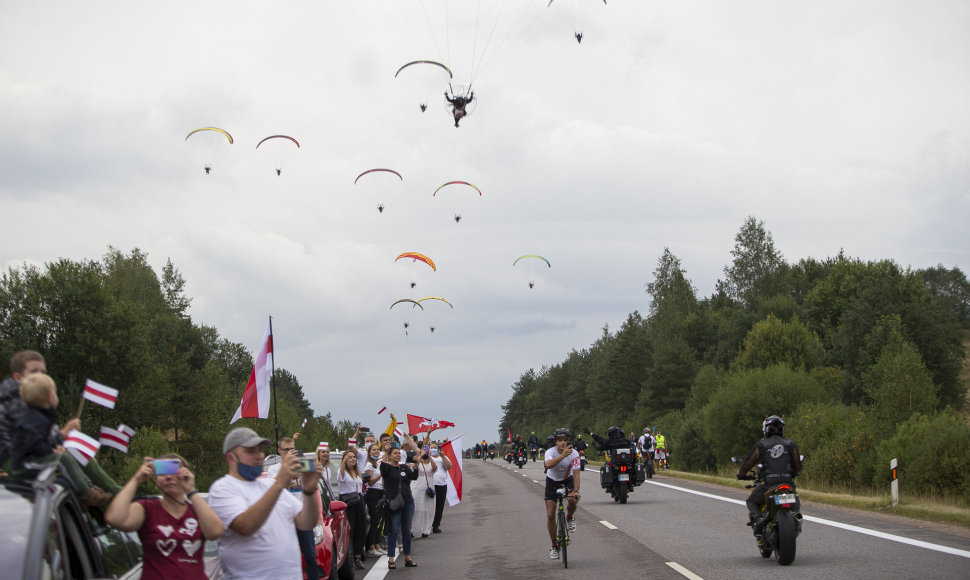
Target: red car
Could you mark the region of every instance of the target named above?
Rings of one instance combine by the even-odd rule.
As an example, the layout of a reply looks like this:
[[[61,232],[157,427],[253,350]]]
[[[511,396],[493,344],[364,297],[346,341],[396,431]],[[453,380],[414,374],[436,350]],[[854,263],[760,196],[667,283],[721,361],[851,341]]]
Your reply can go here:
[[[351,544],[350,525],[345,515],[346,505],[342,500],[331,498],[326,487],[321,482],[319,486],[321,494],[323,518],[323,524],[314,527],[314,536],[317,564],[326,575],[320,578],[347,580],[353,580],[356,572],[351,550]]]

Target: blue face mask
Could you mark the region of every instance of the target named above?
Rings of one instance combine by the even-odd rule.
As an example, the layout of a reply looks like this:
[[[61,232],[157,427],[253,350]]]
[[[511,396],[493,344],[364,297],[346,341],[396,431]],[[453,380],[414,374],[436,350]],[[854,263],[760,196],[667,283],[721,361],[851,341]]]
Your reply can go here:
[[[237,457],[233,456],[237,461],[237,472],[242,478],[248,481],[253,481],[263,474],[263,468],[261,465],[253,466],[247,465],[239,461]]]
[[[370,457],[376,461],[377,460],[379,460],[380,456],[381,455],[370,455]]]

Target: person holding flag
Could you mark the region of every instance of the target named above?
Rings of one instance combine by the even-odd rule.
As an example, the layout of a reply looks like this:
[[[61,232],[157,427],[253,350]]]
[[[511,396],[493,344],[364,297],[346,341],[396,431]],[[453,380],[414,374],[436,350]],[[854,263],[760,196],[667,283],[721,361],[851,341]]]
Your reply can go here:
[[[21,396],[27,409],[16,425],[10,447],[11,470],[15,476],[28,474],[33,463],[59,462],[65,474],[75,486],[84,505],[100,507],[106,505],[121,488],[93,461],[84,460],[90,472],[96,475],[99,485],[94,484],[73,454],[67,453],[59,441],[52,443],[51,434],[57,431],[56,409],[59,402],[55,381],[45,374],[38,373],[28,376],[21,384]],[[71,435],[78,432],[72,430]]]

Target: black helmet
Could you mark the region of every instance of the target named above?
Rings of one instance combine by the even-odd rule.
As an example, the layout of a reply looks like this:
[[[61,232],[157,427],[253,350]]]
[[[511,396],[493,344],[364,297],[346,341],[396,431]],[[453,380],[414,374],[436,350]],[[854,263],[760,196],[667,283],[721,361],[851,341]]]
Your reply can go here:
[[[607,437],[611,439],[619,438],[623,438],[623,431],[617,426],[613,426],[608,429],[607,433]]]
[[[571,434],[568,428],[559,428],[554,431],[553,437],[565,436],[565,437],[569,438]]]
[[[783,435],[785,422],[781,417],[774,415],[766,418],[763,423],[763,433],[765,437],[774,434]]]

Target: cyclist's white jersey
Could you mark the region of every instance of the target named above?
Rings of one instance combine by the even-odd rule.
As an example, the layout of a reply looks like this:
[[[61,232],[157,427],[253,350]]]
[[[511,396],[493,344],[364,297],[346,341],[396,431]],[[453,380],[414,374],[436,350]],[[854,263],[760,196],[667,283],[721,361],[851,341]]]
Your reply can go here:
[[[559,482],[566,480],[572,474],[572,470],[578,470],[580,466],[580,454],[574,449],[571,454],[558,463],[558,464],[547,470],[546,476],[554,481]],[[561,454],[556,447],[552,447],[545,452],[544,461],[548,461],[553,460]]]

